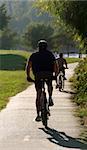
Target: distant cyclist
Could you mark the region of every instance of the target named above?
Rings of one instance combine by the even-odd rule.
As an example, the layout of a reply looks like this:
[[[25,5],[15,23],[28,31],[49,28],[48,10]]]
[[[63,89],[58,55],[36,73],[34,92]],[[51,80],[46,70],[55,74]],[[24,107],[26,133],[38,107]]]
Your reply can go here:
[[[67,80],[65,76],[65,69],[68,69],[67,64],[66,58],[65,60],[63,57],[63,53],[60,53],[59,56],[58,60],[57,58],[56,60],[58,64],[59,68],[59,72],[62,71],[64,76],[64,80]],[[58,83],[56,86],[57,89],[58,85]]]
[[[46,72],[50,72],[52,76],[54,71],[55,73],[56,71],[56,63],[55,58],[51,51],[48,50],[48,45],[46,41],[44,40],[40,40],[38,43],[39,51],[32,54],[29,59],[27,65],[26,69],[27,75],[27,79],[29,82],[31,78],[30,77],[30,72],[31,68],[35,77],[35,87],[37,94],[36,98],[36,102],[37,116],[35,120],[38,121],[42,120],[41,119],[40,112],[39,113],[40,107],[40,98],[42,83],[40,79],[36,77],[42,72],[44,72],[46,75]],[[49,101],[49,106],[53,106],[52,93],[53,89],[52,82],[52,78],[48,79],[50,80],[46,80],[48,81],[46,82],[48,87]]]

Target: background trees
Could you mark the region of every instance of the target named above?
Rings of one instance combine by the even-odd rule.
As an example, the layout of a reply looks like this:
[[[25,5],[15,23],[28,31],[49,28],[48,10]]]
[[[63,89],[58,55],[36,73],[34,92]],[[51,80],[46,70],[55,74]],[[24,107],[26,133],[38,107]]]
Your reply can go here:
[[[51,37],[54,31],[54,30],[50,25],[38,24],[34,24],[30,26],[27,28],[26,34],[25,32],[24,36],[24,40],[26,45],[32,47],[34,49],[38,48],[37,47],[37,44],[40,39],[44,39],[48,41],[50,47],[51,45]]]
[[[87,1],[76,1],[62,0],[64,1],[58,0],[50,0],[46,1],[42,0],[43,1],[38,0],[36,3],[36,6],[40,8],[43,11],[47,10],[49,12],[55,16],[56,22],[58,22],[60,25],[60,22],[64,24],[66,27],[67,31],[73,32],[72,33],[72,35],[75,36],[75,40],[80,42],[81,43],[80,47],[82,47],[82,44],[85,49],[87,48]]]
[[[0,30],[4,30],[4,27],[5,29],[8,25],[10,18],[7,14],[7,11],[5,5],[6,4],[2,4],[0,7]]]
[[[5,4],[2,4],[0,7],[0,49],[10,49],[14,47],[16,43],[16,33],[14,32],[10,29],[9,29],[8,25],[10,21],[11,17],[10,19],[10,16],[7,15],[7,12]]]
[[[69,49],[72,46],[68,46],[69,45],[73,45],[75,50],[75,44],[71,44],[77,41],[80,51],[81,51],[84,47],[86,51],[87,45],[87,25],[86,27],[87,21],[87,2],[85,1],[76,1],[62,0],[64,1],[58,0],[46,0],[48,1],[40,0],[34,1],[32,2],[27,0],[25,1],[5,1],[5,5],[0,6],[0,43],[2,34],[7,35],[6,29],[7,31],[8,29],[8,34],[12,32],[17,32],[17,37],[16,34],[13,34],[13,38],[16,39],[16,37],[18,38],[18,42],[19,42],[16,47],[17,48],[21,48],[22,44],[20,40],[23,34],[25,34],[26,43],[25,41],[26,46],[30,46],[34,48],[35,48],[36,42],[41,37],[47,39],[52,47],[52,49],[60,49],[61,46],[67,44],[67,45]],[[40,30],[36,31],[37,30],[32,27],[36,28],[33,24],[33,23],[37,25],[38,23],[43,24],[51,27],[53,31],[50,34],[49,39],[48,36],[42,30],[43,34],[43,36],[40,32]],[[34,32],[39,33],[35,35],[36,41],[33,37]],[[30,33],[31,31],[32,36],[30,34],[27,34],[29,30]],[[36,2],[34,7],[33,7],[34,2]],[[22,40],[24,44],[24,39],[22,39]],[[60,41],[60,38],[62,42],[57,42]],[[11,35],[11,40],[12,38],[12,33]],[[16,42],[14,43],[13,41],[14,45]],[[0,3],[1,5],[1,0]],[[42,14],[41,12],[42,9]],[[44,26],[43,29],[44,31]],[[2,31],[5,30],[4,32]],[[10,42],[10,37],[9,40]]]

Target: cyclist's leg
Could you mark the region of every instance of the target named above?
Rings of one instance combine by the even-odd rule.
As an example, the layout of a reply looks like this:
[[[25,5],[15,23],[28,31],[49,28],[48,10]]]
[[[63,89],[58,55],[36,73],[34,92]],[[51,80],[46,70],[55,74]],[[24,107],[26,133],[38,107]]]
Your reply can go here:
[[[58,79],[58,74],[56,77],[56,90],[59,86]]]
[[[65,73],[65,68],[63,68],[62,73],[63,71],[64,79],[65,80],[66,80]]]
[[[52,83],[52,79],[50,79],[46,82],[48,87],[49,100],[49,106],[53,106],[54,105],[53,102],[52,98],[53,88]]]

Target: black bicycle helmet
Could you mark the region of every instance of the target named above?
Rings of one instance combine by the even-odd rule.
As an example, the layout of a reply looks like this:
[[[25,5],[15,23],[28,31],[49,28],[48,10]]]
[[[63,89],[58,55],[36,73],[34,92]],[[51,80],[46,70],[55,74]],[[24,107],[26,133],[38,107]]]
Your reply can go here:
[[[38,43],[39,50],[46,50],[47,48],[47,41],[45,40],[40,40]]]
[[[61,59],[63,57],[63,53],[61,53],[59,55]]]

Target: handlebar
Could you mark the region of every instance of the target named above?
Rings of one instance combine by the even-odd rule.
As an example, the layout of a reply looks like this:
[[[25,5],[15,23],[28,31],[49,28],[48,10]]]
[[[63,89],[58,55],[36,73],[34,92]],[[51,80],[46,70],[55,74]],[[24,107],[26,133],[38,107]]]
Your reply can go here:
[[[35,80],[31,79],[33,78],[27,77],[27,81],[30,82],[36,83],[35,82]]]

